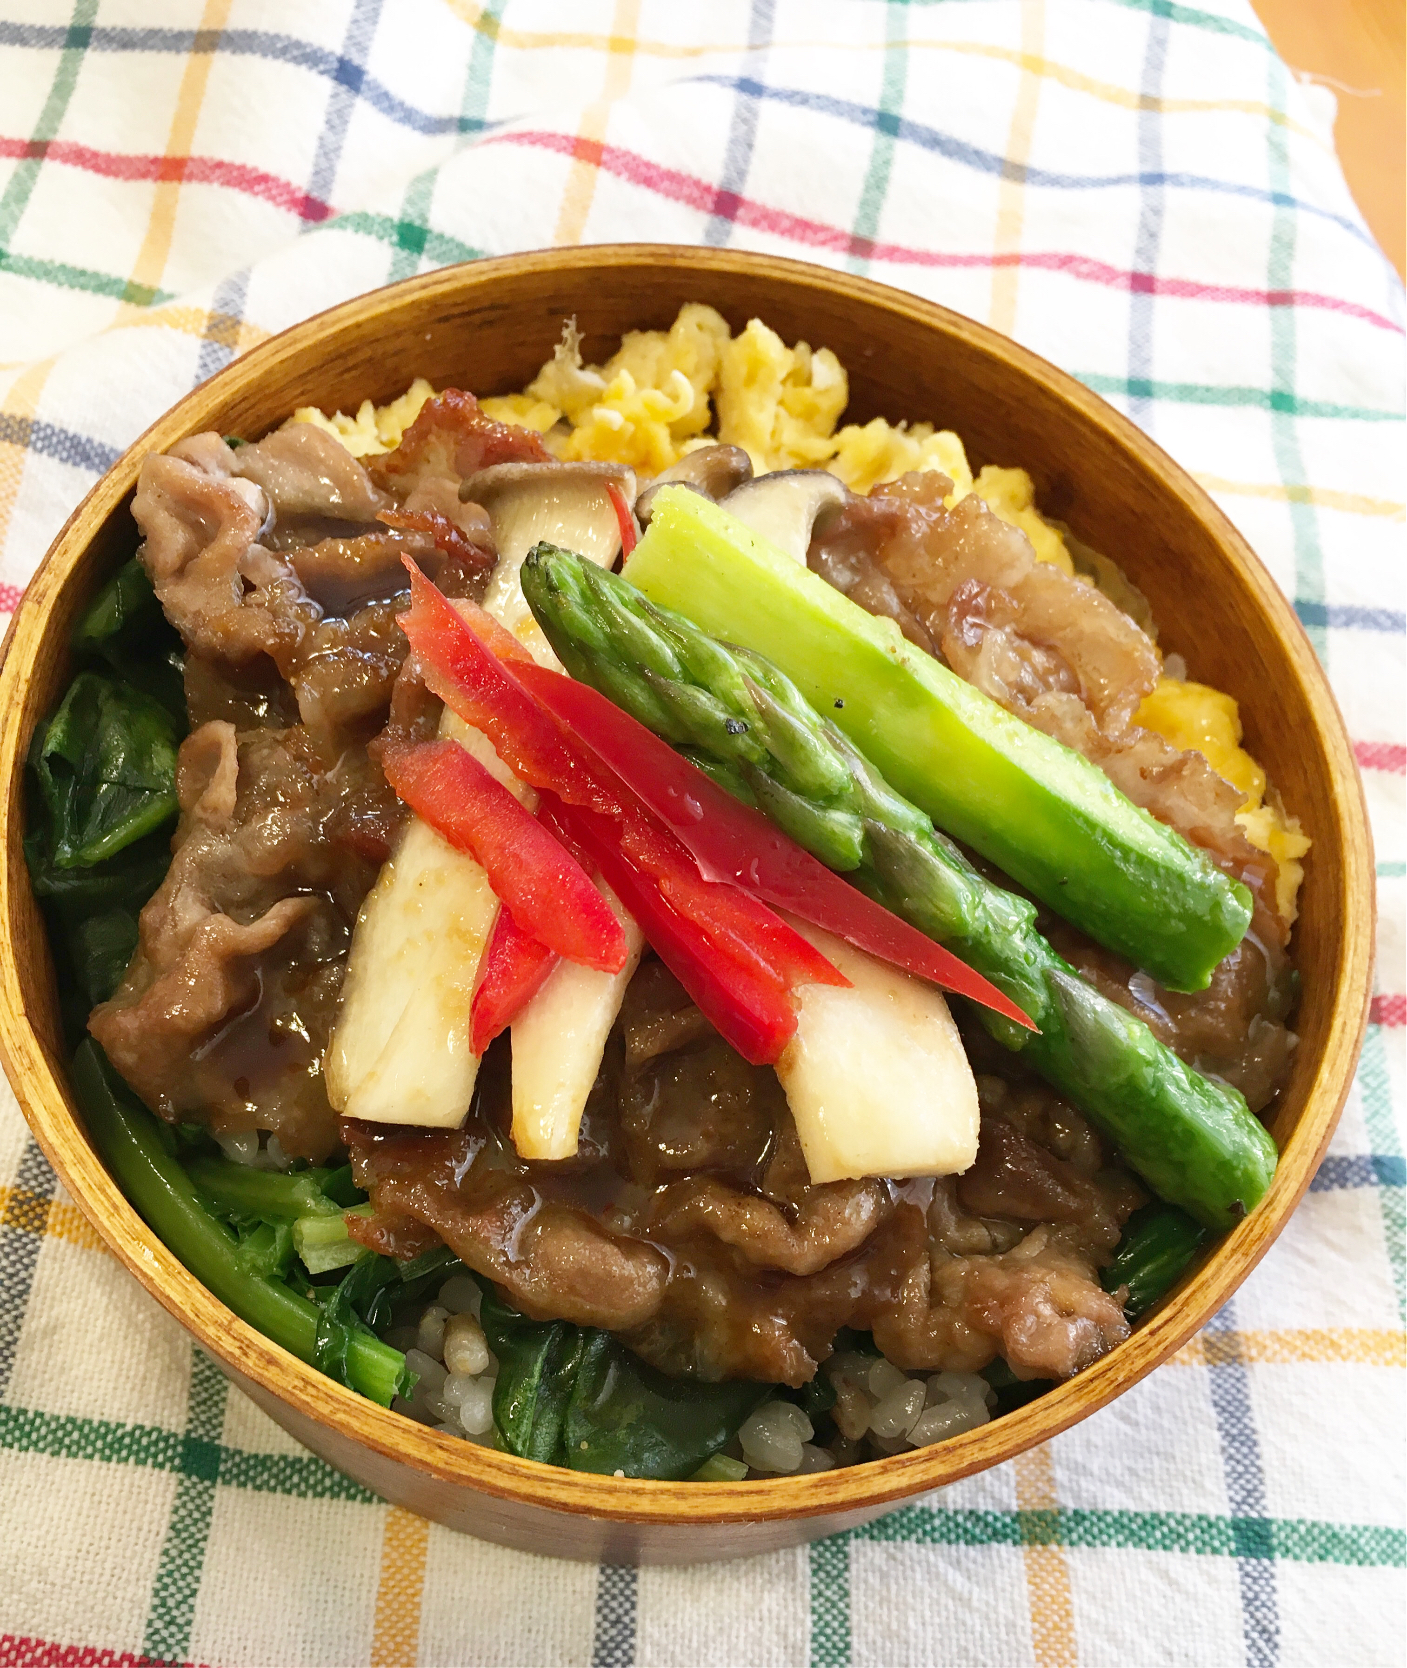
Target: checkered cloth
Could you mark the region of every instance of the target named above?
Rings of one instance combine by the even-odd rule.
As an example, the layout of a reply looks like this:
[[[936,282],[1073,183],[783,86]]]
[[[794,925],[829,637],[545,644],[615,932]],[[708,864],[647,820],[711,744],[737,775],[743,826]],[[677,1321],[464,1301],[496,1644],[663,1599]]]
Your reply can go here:
[[[148,421],[245,347],[331,303],[434,265],[542,245],[629,238],[733,245],[811,258],[915,290],[1014,334],[1129,412],[1212,491],[1289,591],[1331,674],[1363,767],[1376,833],[1383,910],[1377,987],[1363,1063],[1329,1159],[1273,1253],[1198,1341],[1112,1407],[1040,1450],[846,1536],[740,1565],[677,1571],[560,1565],[483,1546],[383,1505],[299,1449],[236,1392],[115,1263],[61,1192],[6,1095],[0,1118],[0,1664],[192,1661],[220,1664],[1024,1664],[1384,1665],[1402,1662],[1403,1070],[1402,290],[1355,212],[1332,152],[1330,97],[1294,83],[1243,1],[714,0],[707,6],[643,0],[0,0],[0,604],[11,607],[67,512]]]

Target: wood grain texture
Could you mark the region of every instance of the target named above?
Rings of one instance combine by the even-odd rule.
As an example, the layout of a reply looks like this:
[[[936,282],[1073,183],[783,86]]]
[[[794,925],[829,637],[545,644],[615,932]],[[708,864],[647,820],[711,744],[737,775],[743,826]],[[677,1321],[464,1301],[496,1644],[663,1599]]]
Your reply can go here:
[[[1357,772],[1334,700],[1303,630],[1267,572],[1211,500],[1149,440],[1088,390],[1025,350],[957,314],[870,282],[784,260],[732,252],[635,245],[544,252],[443,270],[352,301],[263,344],[200,387],[153,426],[94,488],[59,536],[14,617],[0,683],[0,812],[6,860],[0,871],[0,1050],[24,1112],[65,1186],[121,1260],[263,1408],[313,1451],[397,1504],[492,1541],[562,1556],[679,1563],[757,1554],[860,1523],[905,1498],[1006,1460],[1100,1408],[1180,1347],[1229,1297],[1278,1234],[1316,1169],[1347,1093],[1367,1016],[1374,902],[1372,857]],[[995,1423],[937,1446],[832,1473],[742,1484],[666,1484],[581,1475],[478,1448],[378,1409],[285,1353],[218,1304],[139,1220],[90,1148],[63,1074],[52,966],[21,853],[23,760],[35,722],[55,704],[69,674],[67,640],[75,616],[137,540],[129,502],[142,457],[203,429],[256,437],[303,404],[345,409],[400,393],[416,374],[488,395],[523,386],[552,349],[565,315],[576,314],[589,357],[604,358],[627,328],[666,327],[686,300],[714,303],[735,329],[757,314],[785,337],[833,347],[851,374],[850,418],[931,419],[962,434],[973,462],[1021,463],[1035,476],[1039,504],[1121,563],[1151,599],[1165,648],[1183,653],[1193,674],[1239,697],[1250,747],[1312,837],[1295,946],[1304,986],[1293,1075],[1270,1120],[1282,1161],[1268,1196],[1117,1349],[1069,1383]]]

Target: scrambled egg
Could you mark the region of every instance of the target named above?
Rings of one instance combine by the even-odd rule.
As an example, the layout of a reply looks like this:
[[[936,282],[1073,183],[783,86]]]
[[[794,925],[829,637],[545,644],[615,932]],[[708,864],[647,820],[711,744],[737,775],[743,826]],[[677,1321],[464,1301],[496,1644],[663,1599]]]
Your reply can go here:
[[[412,424],[424,405],[437,392],[425,378],[417,378],[400,398],[376,408],[370,400],[364,400],[353,418],[339,411],[330,417],[315,407],[302,407],[294,412],[292,421],[311,423],[329,433],[341,442],[352,455],[359,458],[388,452],[397,448],[405,431]]]
[[[1038,559],[1073,574],[1074,566],[1061,532],[1035,509],[1032,478],[1022,468],[987,465],[974,477],[959,435],[927,423],[891,424],[882,418],[836,428],[848,400],[848,375],[832,351],[800,342],[791,347],[757,318],[734,337],[716,309],[693,302],[682,307],[670,330],[628,332],[614,356],[603,366],[584,365],[575,321],[569,322],[553,355],[523,392],[481,400],[486,415],[539,432],[550,451],[562,459],[620,462],[654,476],[698,446],[718,441],[744,447],[758,473],[790,468],[827,468],[858,494],[913,471],[939,470],[953,481],[949,507],[971,493],[1029,538]],[[1141,706],[1136,720],[1182,750],[1196,750],[1245,796],[1237,820],[1250,844],[1274,857],[1279,867],[1276,907],[1292,923],[1309,840],[1267,788],[1265,772],[1241,746],[1242,728],[1235,699],[1205,685],[1164,677]],[[435,390],[422,377],[398,399],[380,408],[365,400],[354,417],[301,407],[292,420],[316,423],[360,458],[392,450]]]
[[[1237,702],[1231,696],[1205,685],[1164,676],[1140,706],[1135,721],[1156,732],[1180,750],[1201,752],[1217,773],[1242,793],[1244,802],[1235,819],[1251,845],[1273,857],[1278,865],[1276,907],[1281,916],[1291,924],[1297,916],[1297,893],[1304,874],[1300,860],[1311,846],[1297,818],[1288,816],[1276,796],[1266,797],[1267,779],[1263,768],[1240,745],[1243,733]]]

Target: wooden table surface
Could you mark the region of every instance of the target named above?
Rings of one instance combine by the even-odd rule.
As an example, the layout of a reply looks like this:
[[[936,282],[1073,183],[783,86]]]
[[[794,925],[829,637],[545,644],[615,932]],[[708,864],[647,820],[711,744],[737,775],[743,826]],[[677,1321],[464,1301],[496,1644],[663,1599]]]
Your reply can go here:
[[[1402,0],[1252,0],[1256,10],[1281,55],[1294,71],[1329,86],[1339,100],[1335,137],[1347,181],[1368,224],[1401,275],[1404,271],[1404,158],[1407,149],[1407,122],[1404,118],[1404,38],[1407,33],[1407,8]]]

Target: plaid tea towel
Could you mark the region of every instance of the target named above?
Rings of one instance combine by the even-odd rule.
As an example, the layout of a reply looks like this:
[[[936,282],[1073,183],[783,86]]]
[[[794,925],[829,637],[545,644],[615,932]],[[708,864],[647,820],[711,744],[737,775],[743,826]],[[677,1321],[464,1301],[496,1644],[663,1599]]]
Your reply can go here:
[[[1335,683],[1368,785],[1382,894],[1377,993],[1361,1069],[1332,1150],[1302,1208],[1263,1265],[1200,1339],[1115,1405],[1046,1447],[848,1535],[739,1565],[670,1570],[560,1565],[478,1544],[379,1503],[299,1449],[226,1382],[106,1254],[61,1192],[6,1094],[0,1115],[0,1664],[681,1664],[1136,1665],[1383,1668],[1403,1661],[1404,917],[1403,292],[1351,203],[1332,150],[1330,96],[1294,83],[1243,0],[574,0],[0,0],[0,604],[9,609],[77,499],[151,418],[243,349],[319,308],[433,265],[544,245],[629,238],[743,246],[816,260],[915,290],[1015,335],[1130,413],[1214,493],[1290,593]]]

